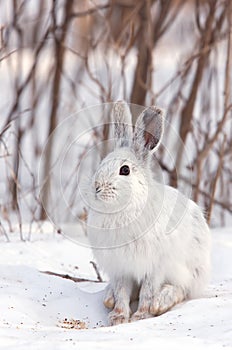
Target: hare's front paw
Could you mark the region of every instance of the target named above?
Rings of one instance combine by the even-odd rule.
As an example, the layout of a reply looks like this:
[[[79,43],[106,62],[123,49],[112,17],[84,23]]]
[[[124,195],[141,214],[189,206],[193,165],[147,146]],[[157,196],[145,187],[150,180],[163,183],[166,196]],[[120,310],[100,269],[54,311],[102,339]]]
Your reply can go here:
[[[111,284],[107,286],[106,293],[104,300],[105,307],[112,308],[114,309],[109,313],[109,325],[116,325],[128,322],[131,313],[130,306],[130,298],[132,293],[133,287],[133,280],[123,277],[113,280],[113,288]]]
[[[151,304],[150,309],[150,313],[155,316],[158,316],[166,312],[172,308],[172,307],[181,302],[185,300],[185,294],[182,288],[177,286],[167,284],[162,287],[162,288],[160,292],[156,298],[154,298]]]
[[[109,323],[111,326],[120,324],[129,322],[129,320],[130,312],[122,308],[115,307],[109,314]]]

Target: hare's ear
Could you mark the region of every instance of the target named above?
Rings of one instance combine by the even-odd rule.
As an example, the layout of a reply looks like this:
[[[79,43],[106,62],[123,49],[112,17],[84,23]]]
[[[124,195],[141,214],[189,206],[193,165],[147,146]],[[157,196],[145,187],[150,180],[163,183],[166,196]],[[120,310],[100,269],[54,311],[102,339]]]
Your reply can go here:
[[[164,130],[164,118],[165,114],[164,110],[155,106],[153,106],[145,109],[139,116],[135,125],[134,140],[135,149],[143,156],[147,154],[148,150],[152,153],[157,150],[161,142]]]
[[[115,140],[115,143],[116,147],[121,147],[128,146],[131,144],[133,131],[132,126],[132,118],[131,113],[129,107],[127,103],[123,101],[117,101],[113,106],[112,110],[111,117],[113,124],[114,130],[114,134],[113,136]]]

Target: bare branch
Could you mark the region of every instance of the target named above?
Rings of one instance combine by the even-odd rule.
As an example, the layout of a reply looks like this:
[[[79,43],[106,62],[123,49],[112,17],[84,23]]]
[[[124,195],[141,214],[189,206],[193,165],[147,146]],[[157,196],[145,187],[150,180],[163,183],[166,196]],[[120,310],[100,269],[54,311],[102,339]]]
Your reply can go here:
[[[85,11],[79,12],[74,12],[70,14],[70,18],[72,19],[74,18],[78,18],[88,16],[93,14],[101,10],[107,9],[112,5],[108,4],[104,4],[106,5],[98,5]]]

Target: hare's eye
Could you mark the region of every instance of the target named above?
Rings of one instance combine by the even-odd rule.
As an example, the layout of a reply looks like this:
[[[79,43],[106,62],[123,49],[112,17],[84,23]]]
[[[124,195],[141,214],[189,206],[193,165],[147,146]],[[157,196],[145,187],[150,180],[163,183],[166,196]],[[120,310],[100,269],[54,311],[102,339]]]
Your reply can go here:
[[[119,174],[122,175],[126,176],[130,174],[130,169],[128,165],[123,165],[120,169],[120,170]]]

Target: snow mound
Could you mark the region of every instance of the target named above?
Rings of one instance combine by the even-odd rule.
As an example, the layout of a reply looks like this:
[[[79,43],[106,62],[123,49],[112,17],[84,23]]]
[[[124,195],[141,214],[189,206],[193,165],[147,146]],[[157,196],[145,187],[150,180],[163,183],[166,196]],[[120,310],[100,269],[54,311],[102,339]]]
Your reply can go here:
[[[68,349],[78,347],[78,349],[126,349],[130,348],[163,349],[180,349],[186,347],[190,349],[223,349],[227,347],[232,347],[232,325],[231,321],[232,309],[232,229],[222,230],[213,231],[213,271],[211,284],[201,299],[192,300],[177,306],[166,314],[158,317],[132,323],[111,327],[107,326],[107,311],[102,304],[103,294],[106,283],[92,282],[98,278],[90,262],[92,257],[90,249],[79,246],[59,235],[45,234],[32,235],[32,242],[20,242],[17,235],[12,237],[10,244],[1,240],[0,273],[0,326],[1,349]],[[61,278],[59,274],[83,278],[91,281],[76,283],[65,278]],[[44,271],[49,271],[58,275],[48,274]]]

